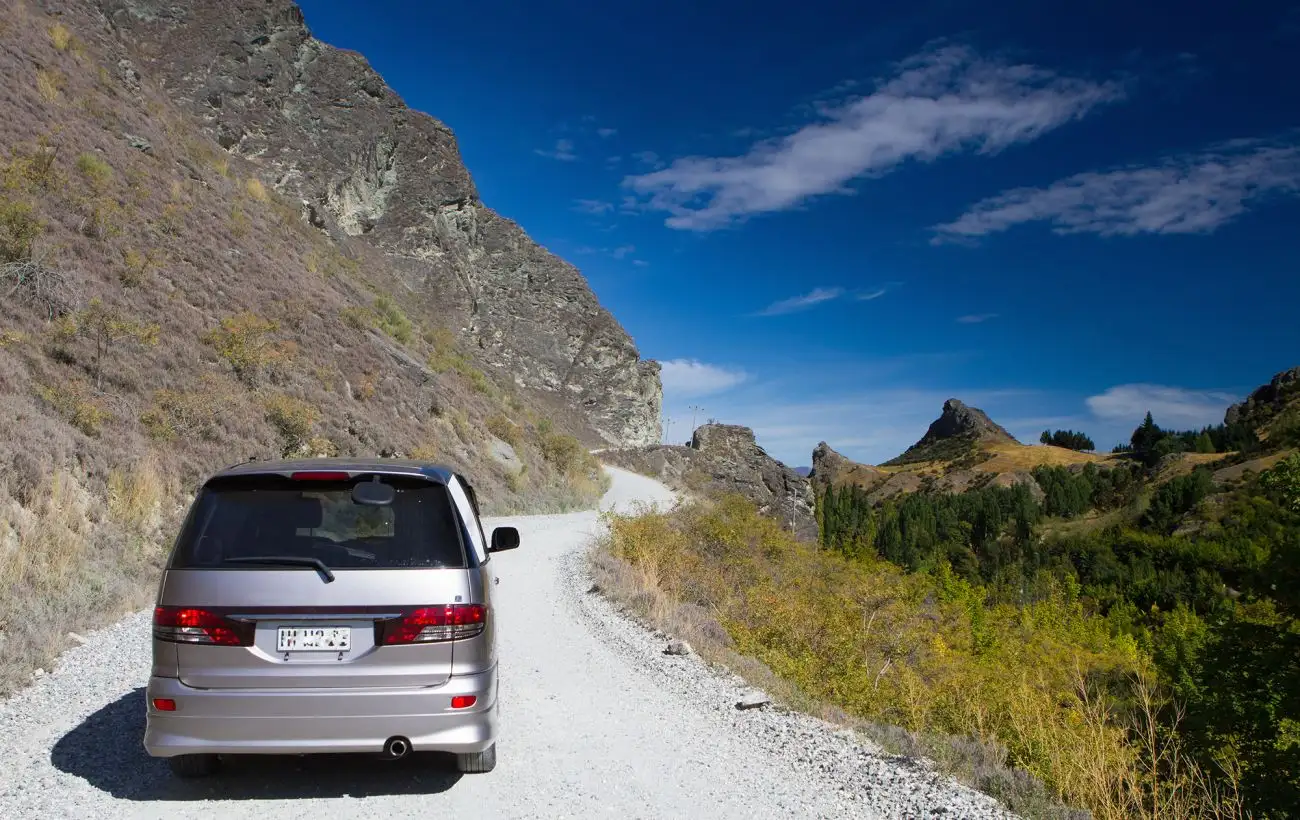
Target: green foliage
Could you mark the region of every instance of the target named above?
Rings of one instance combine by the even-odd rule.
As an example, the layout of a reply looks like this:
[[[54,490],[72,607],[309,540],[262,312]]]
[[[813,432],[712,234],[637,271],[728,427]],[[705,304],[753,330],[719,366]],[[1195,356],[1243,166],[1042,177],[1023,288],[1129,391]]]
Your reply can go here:
[[[1296,512],[1300,512],[1300,453],[1293,453],[1279,462],[1261,476],[1261,485],[1267,489],[1279,494],[1285,505]]]
[[[380,296],[374,301],[373,308],[376,319],[376,326],[402,344],[409,344],[415,336],[415,326],[411,321],[388,296]]]
[[[1213,483],[1209,469],[1198,468],[1190,474],[1176,477],[1158,487],[1153,496],[1143,522],[1146,527],[1157,532],[1169,532],[1174,528],[1185,514],[1193,510],[1213,488]]]
[[[31,205],[25,202],[10,200],[0,197],[0,263],[16,262],[31,258],[33,246],[46,227]]]
[[[313,406],[302,400],[288,395],[276,394],[267,398],[264,403],[267,420],[281,437],[284,456],[289,456],[301,450],[308,442],[311,436],[312,428],[318,417],[318,412]]]
[[[522,431],[520,427],[503,414],[497,413],[487,418],[486,425],[489,433],[514,447],[518,447],[522,439]]]
[[[1150,658],[1162,687],[1171,693],[1186,719],[1174,729],[1172,705],[1160,711],[1159,733],[1218,781],[1240,779],[1247,807],[1258,816],[1285,817],[1300,798],[1300,454],[1293,454],[1235,489],[1215,494],[1211,470],[1201,467],[1154,487],[1144,513],[1105,529],[1041,536],[1037,515],[1009,490],[983,490],[948,496],[920,493],[901,501],[872,505],[858,489],[830,490],[818,502],[824,545],[857,561],[872,562],[884,557],[904,568],[936,577],[946,597],[955,589],[982,589],[982,604],[1026,610],[1060,593],[1106,620],[1109,635],[1129,637]],[[1080,471],[1043,467],[1033,472],[1044,493],[1041,512],[1067,518],[1097,508],[1128,506],[1142,491],[1141,467],[1102,470],[1088,464]],[[970,608],[967,621],[974,653],[989,651],[988,614]],[[1155,453],[1168,438],[1152,423],[1135,432],[1134,446]]]
[[[105,356],[127,344],[142,346],[156,346],[159,340],[160,328],[159,324],[138,322],[128,318],[119,311],[106,305],[99,298],[93,298],[85,309],[61,318],[54,329],[55,339],[65,342],[77,337],[89,338],[94,346],[92,369],[96,389],[101,389],[103,382],[103,367]]]
[[[1079,451],[1092,451],[1096,449],[1094,442],[1085,433],[1068,430],[1061,430],[1051,431],[1045,430],[1040,437],[1041,444],[1056,446]]]
[[[98,192],[104,191],[112,181],[114,175],[111,165],[100,155],[90,152],[84,152],[76,158],[75,167],[92,189]]]
[[[256,383],[267,369],[292,360],[296,354],[296,347],[291,342],[274,340],[271,335],[280,328],[278,323],[248,311],[221,319],[220,325],[204,335],[203,340],[214,348],[219,356],[229,364],[240,379],[251,385]]]
[[[1163,430],[1154,421],[1149,411],[1141,424],[1135,430],[1127,447],[1116,447],[1113,452],[1130,452],[1147,467],[1155,466],[1164,456],[1185,452],[1208,453],[1226,453],[1234,451],[1250,454],[1259,450],[1261,443],[1255,431],[1247,424],[1242,422],[1205,427],[1200,430],[1178,431]]]

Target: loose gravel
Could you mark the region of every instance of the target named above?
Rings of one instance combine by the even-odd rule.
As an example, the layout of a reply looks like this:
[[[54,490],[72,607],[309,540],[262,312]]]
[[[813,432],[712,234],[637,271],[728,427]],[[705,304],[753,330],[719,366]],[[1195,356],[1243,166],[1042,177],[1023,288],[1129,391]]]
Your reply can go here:
[[[843,729],[768,705],[742,710],[735,707],[751,691],[740,679],[711,671],[694,655],[665,655],[665,640],[642,627],[590,588],[583,555],[599,525],[595,512],[488,520],[487,526],[509,523],[521,527],[523,547],[494,558],[502,672],[502,729],[495,772],[461,777],[418,753],[394,764],[367,755],[231,759],[218,777],[203,781],[175,781],[163,761],[148,758],[141,745],[144,720],[143,690],[149,667],[149,613],[135,613],[64,654],[55,669],[0,705],[0,813],[5,818],[254,817],[264,820],[323,817],[602,818],[1011,818],[993,800],[938,775],[921,764],[892,759]],[[669,501],[672,493],[648,479],[611,468],[614,483],[601,508],[626,510],[635,501]]]

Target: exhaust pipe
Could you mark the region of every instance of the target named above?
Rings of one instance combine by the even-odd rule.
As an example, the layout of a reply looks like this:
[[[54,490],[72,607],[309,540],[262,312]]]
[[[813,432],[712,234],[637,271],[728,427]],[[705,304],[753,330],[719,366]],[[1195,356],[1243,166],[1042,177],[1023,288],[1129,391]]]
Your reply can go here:
[[[411,747],[409,741],[405,738],[396,736],[387,740],[384,745],[383,751],[383,755],[386,759],[393,760],[398,760],[404,757],[410,752]]]

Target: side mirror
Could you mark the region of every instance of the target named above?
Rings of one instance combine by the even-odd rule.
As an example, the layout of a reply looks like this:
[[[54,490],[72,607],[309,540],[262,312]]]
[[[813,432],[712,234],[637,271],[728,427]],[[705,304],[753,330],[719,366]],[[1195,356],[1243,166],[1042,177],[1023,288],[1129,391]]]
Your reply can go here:
[[[493,529],[491,536],[491,543],[488,550],[489,554],[517,548],[520,544],[520,535],[518,531],[515,527],[503,526]]]

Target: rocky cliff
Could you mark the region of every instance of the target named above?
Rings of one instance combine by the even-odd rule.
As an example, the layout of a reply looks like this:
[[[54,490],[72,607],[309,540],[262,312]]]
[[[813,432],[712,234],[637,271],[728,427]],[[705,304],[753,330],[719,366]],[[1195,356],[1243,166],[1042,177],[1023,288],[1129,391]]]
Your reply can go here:
[[[1269,382],[1257,388],[1242,402],[1229,407],[1225,415],[1225,425],[1244,424],[1266,436],[1276,420],[1293,406],[1300,405],[1300,366],[1276,374]]]
[[[531,240],[517,225],[484,205],[461,159],[452,130],[434,118],[409,108],[360,55],[332,47],[313,38],[298,7],[288,0],[96,0],[115,33],[133,46],[141,71],[152,76],[227,152],[249,159],[267,184],[301,203],[303,216],[322,232],[360,238],[382,250],[426,309],[448,317],[478,358],[567,419],[581,421],[574,431],[590,445],[630,446],[657,443],[661,438],[659,365],[640,358],[633,341],[595,297],[578,271]]]
[[[901,455],[884,464],[896,465],[935,460],[951,460],[966,451],[974,450],[978,445],[1005,443],[1010,444],[1020,444],[1012,435],[994,422],[981,410],[966,405],[957,398],[945,400],[941,414],[929,427],[924,436]]]
[[[757,504],[761,512],[777,520],[803,540],[816,540],[818,532],[814,513],[812,488],[808,480],[770,456],[758,445],[750,428],[735,425],[705,424],[695,431],[689,446],[667,445],[611,450],[600,453],[602,461],[657,478],[672,487],[689,492],[732,492],[741,494]]]

